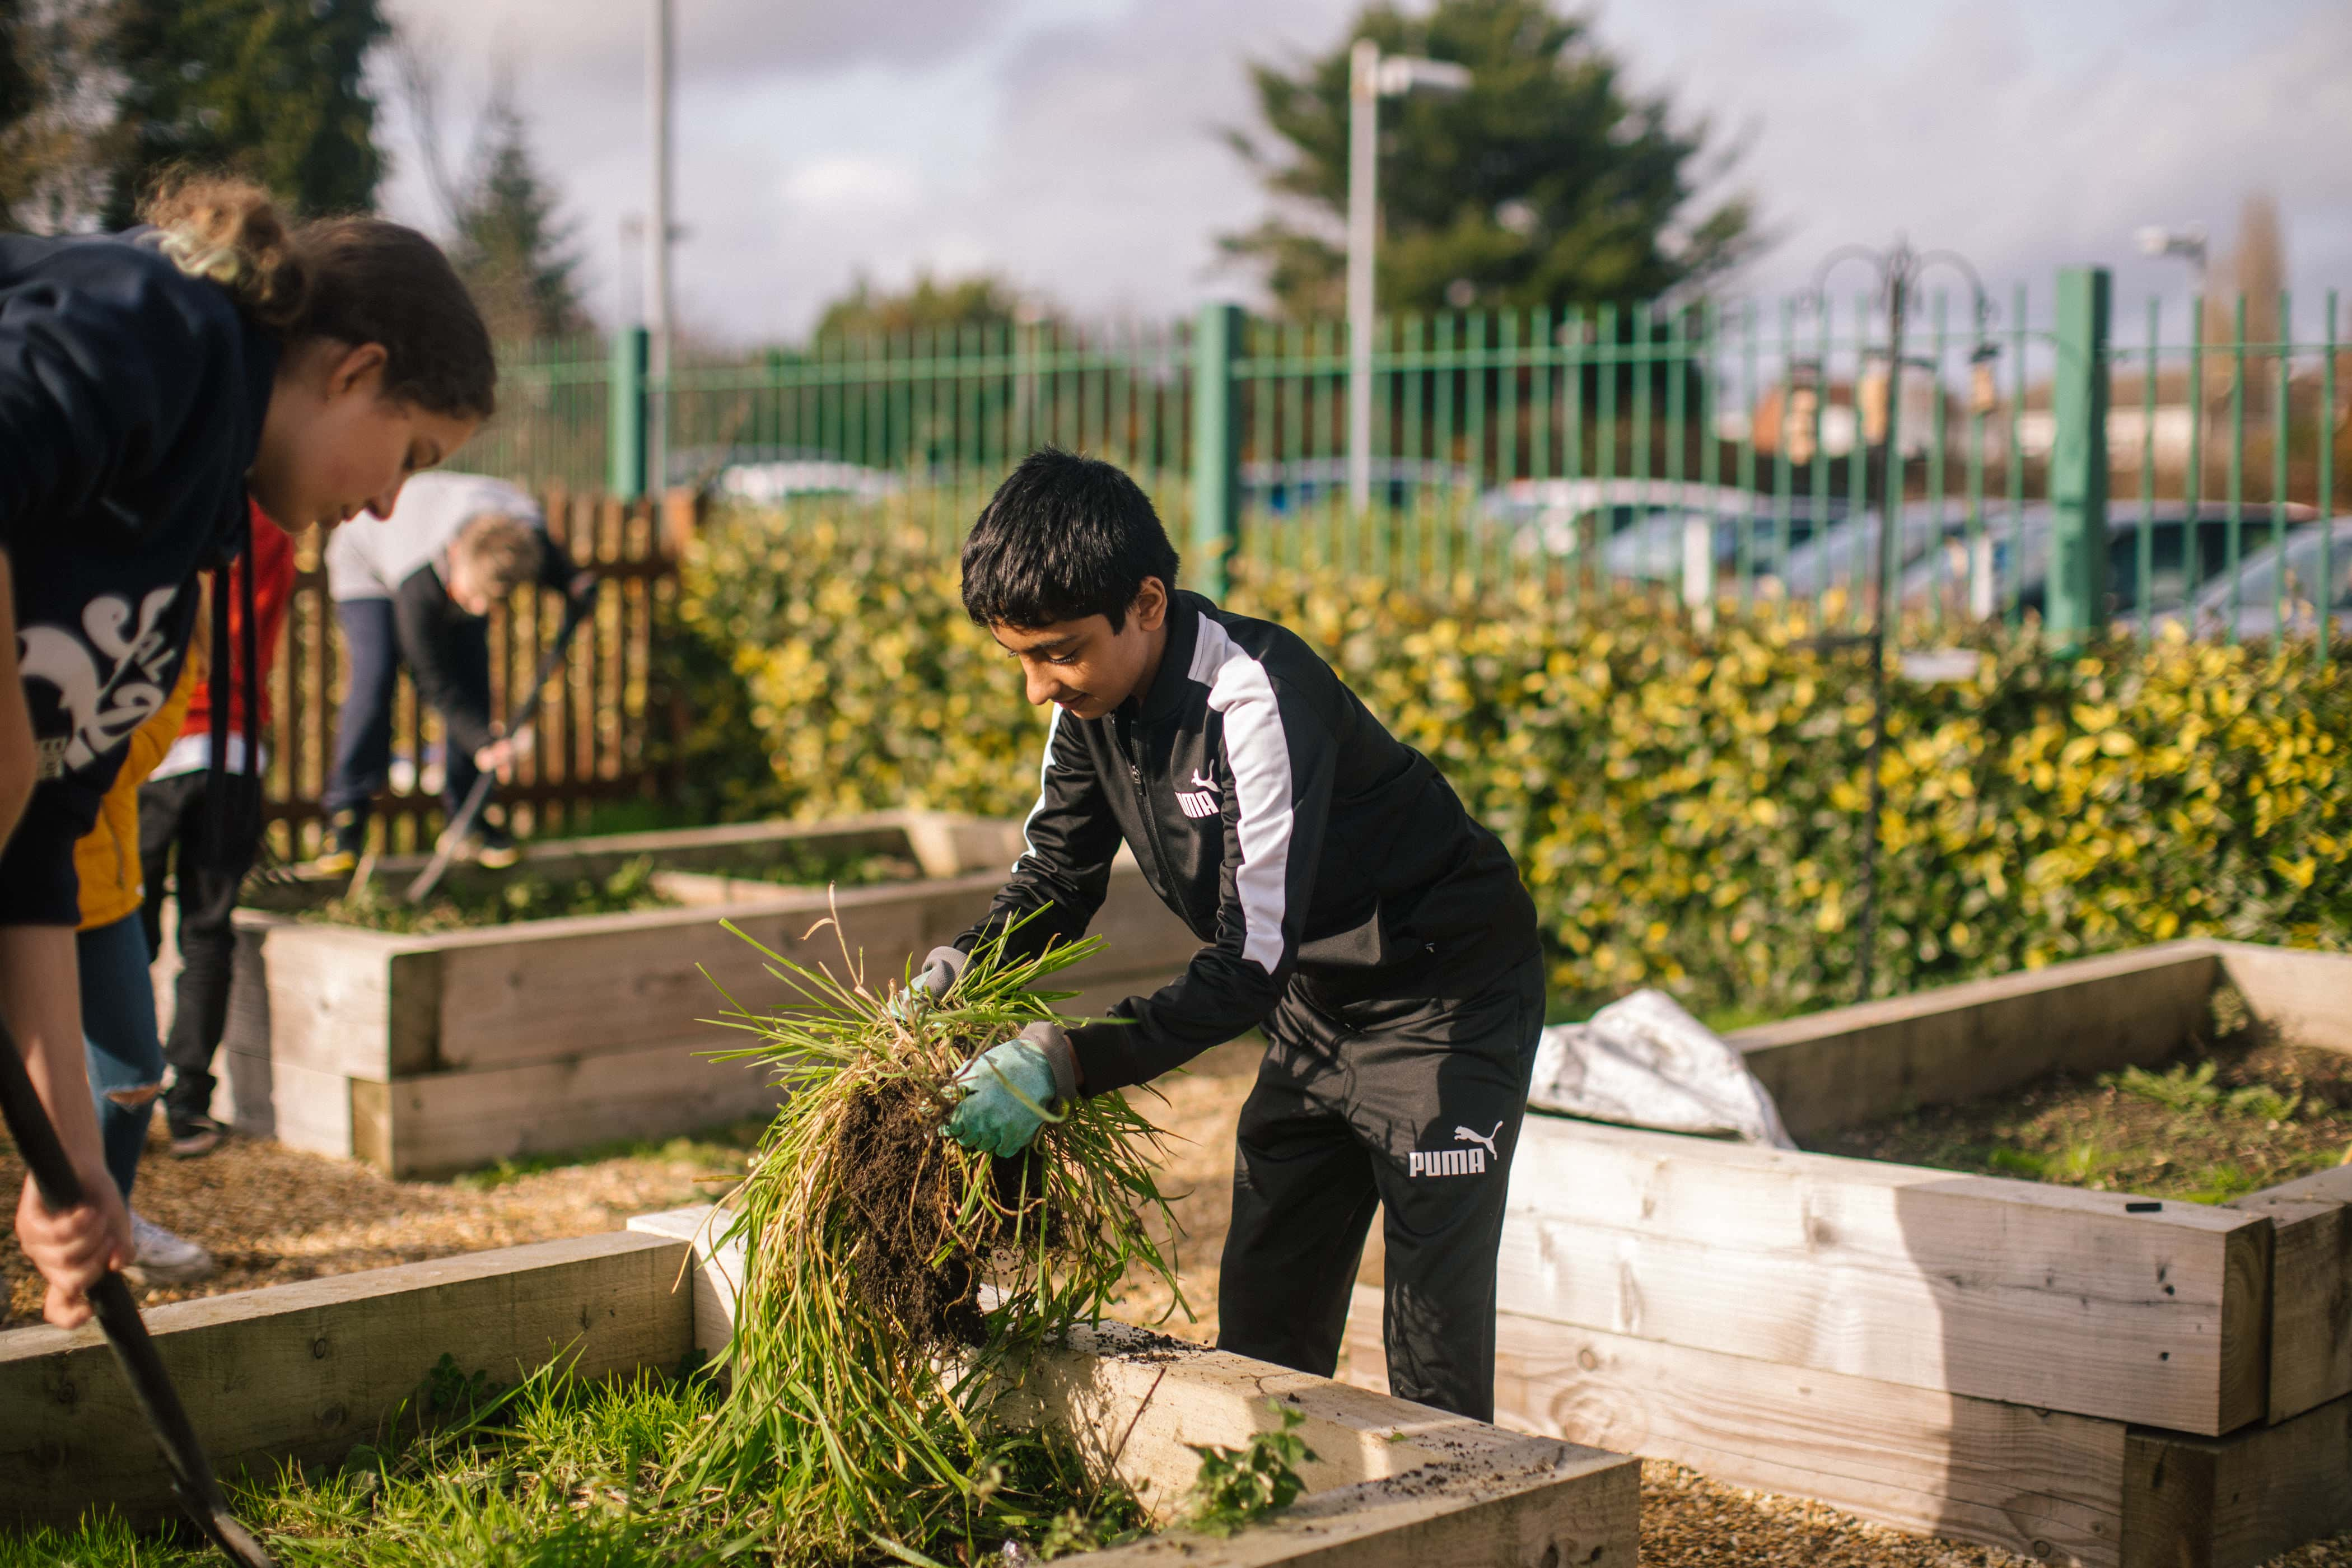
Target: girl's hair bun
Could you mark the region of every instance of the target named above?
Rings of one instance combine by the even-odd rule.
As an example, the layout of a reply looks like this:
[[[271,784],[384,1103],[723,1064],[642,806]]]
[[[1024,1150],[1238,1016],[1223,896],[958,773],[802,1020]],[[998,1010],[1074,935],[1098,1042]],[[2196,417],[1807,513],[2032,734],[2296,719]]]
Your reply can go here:
[[[448,415],[481,421],[494,413],[497,365],[490,338],[466,286],[438,247],[416,230],[364,215],[289,224],[263,189],[236,176],[180,171],[166,174],[141,207],[141,216],[162,232],[161,248],[184,273],[209,280],[230,293],[245,315],[288,343],[320,337],[348,344],[376,343],[385,348],[383,395]]]
[[[306,310],[311,279],[290,229],[266,192],[249,183],[231,176],[180,174],[165,174],[141,207],[141,217],[162,232],[161,249],[185,273],[215,282],[233,294],[242,310],[264,325],[284,332],[299,324]]]

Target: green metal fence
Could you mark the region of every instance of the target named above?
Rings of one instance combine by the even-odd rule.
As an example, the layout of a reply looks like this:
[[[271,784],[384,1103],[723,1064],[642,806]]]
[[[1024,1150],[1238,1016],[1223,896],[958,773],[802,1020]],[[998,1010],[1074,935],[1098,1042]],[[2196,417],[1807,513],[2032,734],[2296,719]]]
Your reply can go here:
[[[950,548],[997,479],[1024,452],[1047,442],[1103,456],[1135,471],[1189,542],[1187,575],[1215,588],[1230,558],[1470,587],[1536,585],[1566,610],[1628,593],[1670,598],[1701,617],[1776,605],[1804,607],[1830,627],[1868,626],[1883,604],[1931,629],[2036,616],[2069,633],[2104,623],[2237,638],[2288,629],[2328,642],[2352,627],[2352,532],[2335,525],[2336,463],[2350,455],[2334,293],[2318,308],[2240,300],[2116,313],[2104,271],[2076,269],[2042,298],[1916,300],[1893,366],[1885,300],[1867,295],[1389,318],[1376,327],[1369,506],[1349,506],[1345,328],[1255,320],[1217,305],[1190,322],[1095,329],[1057,323],[946,330],[722,361],[683,361],[661,387],[646,383],[636,341],[543,349],[509,359],[499,415],[468,460],[523,478],[634,491],[650,471],[754,505],[858,507],[920,521]]]

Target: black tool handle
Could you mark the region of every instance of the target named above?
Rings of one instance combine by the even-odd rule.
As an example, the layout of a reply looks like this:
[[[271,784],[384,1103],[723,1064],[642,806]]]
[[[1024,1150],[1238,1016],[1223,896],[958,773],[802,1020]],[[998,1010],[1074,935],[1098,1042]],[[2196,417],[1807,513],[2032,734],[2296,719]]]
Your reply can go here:
[[[430,861],[407,889],[405,897],[411,905],[422,903],[438,885],[455,857],[457,847],[485,805],[494,777],[486,772],[478,776],[457,813],[446,828]],[[593,602],[593,590],[571,599],[555,639],[535,671],[530,692],[508,725],[508,736],[520,735],[536,718],[547,683],[564,663],[572,637]]]
[[[119,1273],[109,1271],[86,1295],[163,1451],[184,1508],[205,1533],[241,1568],[274,1568],[273,1561],[233,1515],[126,1283]],[[0,1111],[45,1205],[54,1212],[79,1206],[87,1194],[32,1082],[14,1035],[0,1022]]]

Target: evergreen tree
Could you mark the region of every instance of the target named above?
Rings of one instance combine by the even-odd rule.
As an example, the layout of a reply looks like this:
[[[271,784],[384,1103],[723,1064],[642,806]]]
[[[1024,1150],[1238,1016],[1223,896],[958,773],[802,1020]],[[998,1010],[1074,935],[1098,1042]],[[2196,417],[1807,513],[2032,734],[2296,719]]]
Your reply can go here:
[[[1423,56],[1468,66],[1474,83],[1463,95],[1382,100],[1378,290],[1383,310],[1549,307],[1647,299],[1717,276],[1756,243],[1750,207],[1737,195],[1694,214],[1707,127],[1675,128],[1665,99],[1636,96],[1582,21],[1556,15],[1543,0],[1441,0],[1423,16],[1376,0],[1337,49],[1289,69],[1260,62],[1249,68],[1261,115],[1275,142],[1232,131],[1227,138],[1287,210],[1222,242],[1229,253],[1262,266],[1279,307],[1297,318],[1343,314],[1351,43],[1370,37],[1387,54]]]
[[[307,216],[370,208],[384,163],[373,142],[376,105],[362,79],[366,56],[390,32],[376,0],[111,0],[104,46],[106,60],[121,79],[113,121],[102,143],[109,174],[106,221],[115,227],[131,222],[137,202],[159,173],[177,164],[229,169],[253,178]]]
[[[920,272],[910,288],[896,292],[877,290],[861,276],[849,291],[830,302],[822,313],[814,336],[818,339],[871,336],[895,337],[900,334],[972,326],[989,328],[1037,319],[1025,313],[1019,292],[1004,280],[986,274],[942,281]]]
[[[105,195],[105,179],[96,157],[97,136],[111,115],[114,80],[99,58],[104,0],[0,0],[0,226],[63,233],[96,226]]]
[[[483,115],[474,168],[454,204],[452,259],[471,290],[495,339],[502,342],[562,337],[583,331],[589,324],[576,277],[583,261],[572,226],[558,217],[558,195],[543,177],[530,149],[526,124],[506,83],[499,84]]]

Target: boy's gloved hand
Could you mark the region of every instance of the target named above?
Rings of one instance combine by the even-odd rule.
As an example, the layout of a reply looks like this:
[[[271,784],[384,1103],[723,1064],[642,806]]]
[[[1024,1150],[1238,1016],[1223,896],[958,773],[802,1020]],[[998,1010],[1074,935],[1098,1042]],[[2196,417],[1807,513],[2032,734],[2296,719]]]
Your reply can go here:
[[[966,1091],[944,1131],[966,1146],[1003,1157],[1013,1155],[1028,1145],[1045,1119],[1040,1111],[1054,1112],[1076,1097],[1077,1069],[1068,1037],[1059,1026],[1041,1021],[1029,1025],[1018,1037],[996,1046],[967,1064],[953,1082]]]
[[[887,1005],[891,1016],[909,1023],[922,1006],[939,1003],[953,986],[968,963],[968,955],[954,947],[942,946],[933,949],[911,983],[892,996]]]

